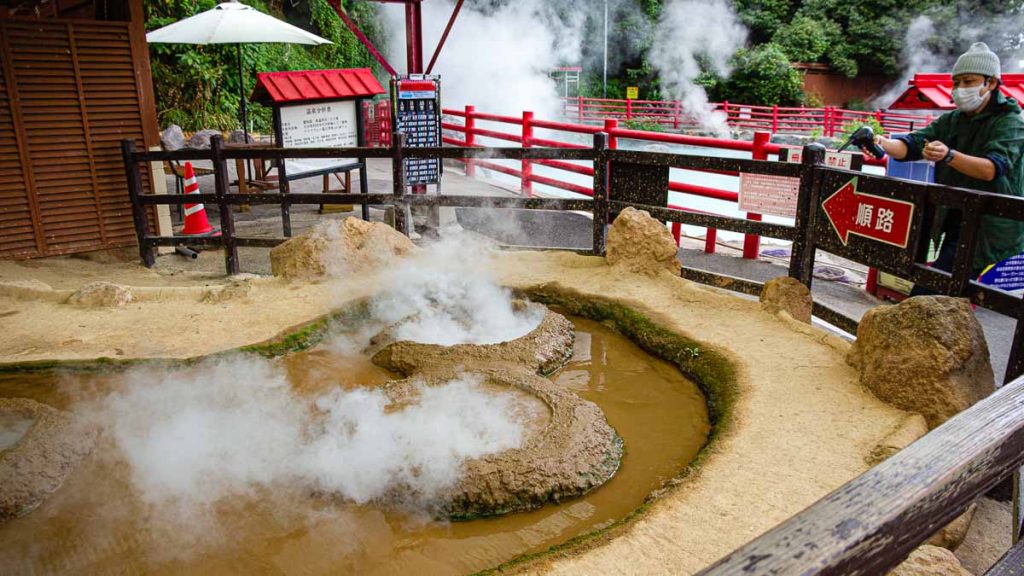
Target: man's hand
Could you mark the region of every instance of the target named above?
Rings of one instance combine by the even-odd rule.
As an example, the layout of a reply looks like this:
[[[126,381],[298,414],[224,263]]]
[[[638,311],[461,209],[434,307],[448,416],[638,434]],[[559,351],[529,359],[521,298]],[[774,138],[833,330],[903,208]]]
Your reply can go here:
[[[950,149],[943,143],[939,141],[929,141],[922,151],[923,158],[930,161],[937,162],[944,160]]]

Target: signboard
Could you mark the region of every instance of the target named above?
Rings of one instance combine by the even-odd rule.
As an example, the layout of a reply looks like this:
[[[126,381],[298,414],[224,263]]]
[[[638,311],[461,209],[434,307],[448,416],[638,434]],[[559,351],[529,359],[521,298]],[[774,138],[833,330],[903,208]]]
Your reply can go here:
[[[313,103],[280,107],[281,146],[302,148],[321,147],[358,147],[358,131],[356,103],[350,100]],[[286,171],[290,175],[316,171],[344,164],[356,163],[356,159],[313,158],[309,159],[286,159]]]
[[[1024,291],[1024,253],[1007,259],[986,269],[979,278],[979,282],[992,287],[1010,292]]]
[[[798,202],[800,179],[793,177],[747,173],[740,173],[739,207],[741,211],[795,218]]]
[[[914,203],[876,195],[857,192],[858,177],[854,177],[824,201],[822,207],[835,232],[844,246],[848,244],[850,235],[856,235],[901,248],[907,248],[914,211]]]
[[[828,151],[824,159],[824,165],[833,168],[852,170],[860,170],[863,166],[863,158],[860,154],[856,154],[848,152],[842,152]],[[802,163],[802,148],[796,147],[785,147],[780,149],[780,161],[797,164]]]
[[[638,99],[638,87],[634,86],[626,87],[626,100],[634,100]]]
[[[437,77],[418,76],[392,81],[395,127],[406,136],[406,146],[411,147],[441,147],[441,135],[439,82]],[[404,159],[406,174],[406,182],[408,186],[420,186],[439,183],[441,167],[440,160],[435,158]]]

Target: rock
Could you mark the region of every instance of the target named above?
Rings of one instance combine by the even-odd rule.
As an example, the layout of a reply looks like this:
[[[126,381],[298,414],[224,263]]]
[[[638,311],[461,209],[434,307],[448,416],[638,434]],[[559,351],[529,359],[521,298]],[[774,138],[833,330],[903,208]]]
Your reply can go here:
[[[50,494],[60,487],[65,478],[92,449],[96,431],[76,424],[69,413],[23,398],[0,398],[0,416],[12,416],[28,421],[28,427],[23,436],[7,449],[0,449],[0,522],[22,516],[32,511]]]
[[[765,284],[760,296],[761,308],[774,315],[780,311],[786,311],[792,318],[805,323],[811,324],[813,302],[810,290],[797,279],[786,276],[782,276],[768,280]]]
[[[84,286],[77,291],[68,299],[68,303],[76,306],[88,308],[117,308],[122,307],[134,300],[134,296],[128,287],[103,281],[97,281]]]
[[[966,300],[942,296],[920,296],[911,298],[895,306],[879,306],[868,311],[860,322],[857,338],[847,358],[847,362],[860,370],[861,383],[882,400],[902,409],[922,414],[932,429],[993,392],[995,388],[987,344],[981,327]]]
[[[953,553],[946,549],[928,545],[923,545],[911,553],[906,560],[889,573],[889,576],[973,576],[962,567],[960,562]]]
[[[240,129],[236,129],[230,133],[228,139],[228,143],[234,144],[249,143],[255,143],[256,141],[254,137],[250,135],[246,136],[245,132]]]
[[[968,532],[977,509],[977,503],[972,503],[962,515],[955,519],[937,533],[927,540],[926,544],[946,549],[952,551],[959,547],[964,540]]]
[[[216,135],[221,135],[220,131],[209,129],[204,129],[197,132],[191,137],[188,143],[188,148],[203,149],[209,149],[211,145],[211,138]]]
[[[330,220],[321,222],[304,235],[293,238],[271,250],[271,265],[274,276],[295,279],[313,280],[328,276],[339,277],[390,264],[395,260],[418,249],[408,238],[385,224],[366,222],[353,216],[342,221]]]
[[[665,225],[651,217],[648,212],[628,207],[617,216],[609,231],[607,242],[607,261],[610,265],[623,268],[631,272],[654,276],[664,269],[679,276],[681,265],[676,256],[678,249],[672,236]]]
[[[205,291],[201,298],[201,302],[209,304],[215,304],[238,300],[248,297],[252,290],[252,283],[245,279],[238,279],[237,277],[232,279],[229,283],[223,286],[211,288]]]
[[[865,459],[867,465],[874,466],[895,454],[910,444],[924,436],[928,431],[928,426],[923,416],[917,413],[908,413],[873,449]]]
[[[182,129],[177,125],[173,124],[161,132],[160,137],[162,149],[166,151],[173,151],[186,147],[186,141]]]

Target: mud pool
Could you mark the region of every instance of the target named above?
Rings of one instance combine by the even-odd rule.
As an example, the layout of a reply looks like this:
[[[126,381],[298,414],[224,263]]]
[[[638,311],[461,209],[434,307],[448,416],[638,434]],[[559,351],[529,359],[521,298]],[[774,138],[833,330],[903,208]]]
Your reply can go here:
[[[258,489],[199,510],[184,510],[170,518],[153,514],[153,509],[136,495],[124,464],[101,448],[86,459],[61,488],[31,514],[0,525],[0,574],[41,572],[260,573],[460,574],[495,566],[524,554],[542,551],[578,535],[606,527],[640,507],[647,496],[683,470],[705,443],[709,430],[706,406],[698,389],[669,364],[650,357],[626,339],[593,322],[575,318],[576,340],[571,361],[550,378],[598,405],[625,442],[626,452],[620,470],[609,482],[584,497],[532,511],[483,520],[447,523],[313,495],[302,489]],[[313,396],[334,387],[378,386],[395,377],[360,355],[340,355],[325,345],[280,359],[295,391]],[[26,397],[72,412],[79,403],[117,389],[122,375],[46,374],[0,374],[0,397]],[[17,441],[27,422],[0,420],[0,449]],[[532,426],[543,426],[543,410],[526,397],[520,402],[526,411],[536,410]]]
[[[10,412],[0,411],[0,451],[13,447],[25,434],[33,423],[35,419],[26,417],[14,412]]]

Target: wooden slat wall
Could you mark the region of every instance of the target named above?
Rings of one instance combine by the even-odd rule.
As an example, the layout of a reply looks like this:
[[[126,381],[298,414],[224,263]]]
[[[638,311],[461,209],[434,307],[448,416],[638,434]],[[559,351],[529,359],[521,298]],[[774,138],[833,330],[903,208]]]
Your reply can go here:
[[[37,257],[131,245],[135,238],[119,143],[124,138],[143,139],[142,116],[127,23],[62,20],[11,20],[0,21],[0,65],[4,66],[0,99],[0,257]]]

